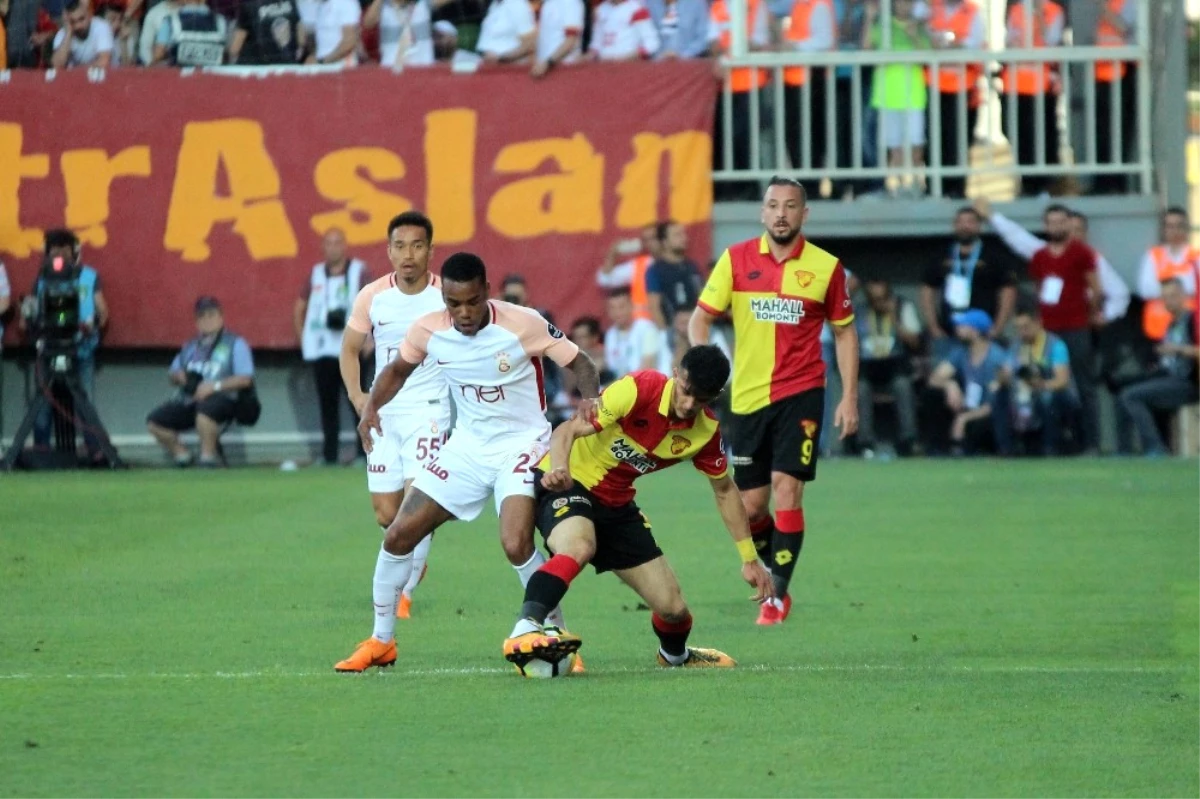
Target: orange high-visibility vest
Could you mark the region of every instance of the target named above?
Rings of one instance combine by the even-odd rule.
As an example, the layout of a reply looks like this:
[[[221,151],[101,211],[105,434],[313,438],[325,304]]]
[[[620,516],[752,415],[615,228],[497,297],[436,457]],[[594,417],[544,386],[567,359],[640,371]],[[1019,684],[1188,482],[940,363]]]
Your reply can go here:
[[[731,90],[736,93],[742,93],[760,88],[767,83],[768,75],[766,69],[736,68],[730,71]],[[727,54],[731,48],[732,37],[728,7],[725,0],[714,0],[710,9],[710,17],[720,31],[719,44],[722,50]],[[752,32],[753,22],[757,17],[758,7],[760,0],[748,0],[748,18],[745,23],[748,30],[748,36]]]
[[[1051,92],[1054,82],[1050,62],[1017,63],[1015,88],[1017,93],[1023,95],[1034,95]],[[1052,26],[1064,18],[1061,6],[1051,0],[1046,0],[1043,11],[1042,26],[1032,25],[1032,47],[1045,49],[1046,45],[1041,30]],[[1027,28],[1023,3],[1017,3],[1010,8],[1008,15],[1008,26],[1017,28],[1023,31]],[[1006,91],[1009,85],[1009,68],[1005,66],[1002,75]],[[1025,41],[1023,36],[1019,48],[1025,49]]]
[[[1126,42],[1120,31],[1102,16],[1098,24],[1096,34],[1096,45],[1102,47],[1120,47],[1125,46]],[[1110,82],[1124,77],[1126,68],[1125,64],[1121,62],[1096,62],[1095,67],[1095,79],[1100,82]],[[1115,16],[1120,16],[1126,0],[1109,0],[1107,7],[1108,12]]]
[[[811,17],[813,11],[818,4],[824,4],[827,8],[831,18],[836,26],[836,18],[829,0],[796,0],[791,11],[789,27],[785,34],[785,38],[790,41],[804,41],[810,37]],[[807,81],[809,69],[803,66],[787,67],[784,71],[784,81],[787,86],[803,86]]]
[[[1155,265],[1156,279],[1160,282],[1174,278],[1180,278],[1192,272],[1200,261],[1200,249],[1191,246],[1185,251],[1181,260],[1177,262],[1171,261],[1167,246],[1157,246],[1151,248],[1149,252]],[[1170,325],[1172,317],[1160,298],[1145,300],[1143,315],[1143,330],[1148,339],[1158,341],[1164,337]],[[1189,310],[1196,310],[1197,305],[1195,296],[1188,299]]]
[[[633,258],[633,273],[629,289],[635,317],[653,321],[653,315],[651,314],[646,285],[646,274],[654,259],[649,255],[644,254]]]
[[[944,0],[935,0],[929,22],[930,29],[939,32],[952,32],[958,42],[965,41],[970,35],[971,30],[979,13],[979,9],[972,0],[963,0],[953,12],[948,14]],[[977,105],[980,99],[973,93],[982,72],[982,64],[966,64],[965,69],[960,65],[942,65],[938,71],[938,90],[943,93],[972,92],[967,99],[972,106]],[[927,80],[932,86],[932,75]]]

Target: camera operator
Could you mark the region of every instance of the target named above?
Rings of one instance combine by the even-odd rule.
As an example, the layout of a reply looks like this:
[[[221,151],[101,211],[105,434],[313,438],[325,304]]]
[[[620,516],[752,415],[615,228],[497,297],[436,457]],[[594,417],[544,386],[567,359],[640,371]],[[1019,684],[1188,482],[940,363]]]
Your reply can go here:
[[[323,459],[326,466],[338,463],[340,423],[340,402],[348,400],[343,389],[339,360],[344,330],[351,306],[360,289],[368,281],[362,260],[347,258],[345,236],[341,230],[334,228],[327,232],[322,241],[325,260],[315,265],[294,306],[293,322],[304,360],[312,365],[319,403],[323,437]]]
[[[1051,456],[1060,454],[1065,427],[1073,418],[1078,419],[1081,412],[1081,402],[1072,378],[1068,349],[1063,340],[1043,327],[1038,309],[1031,304],[1019,307],[1014,318],[1017,340],[1010,352],[1010,367],[1013,385],[1012,390],[1003,395],[1013,407],[1007,409],[1014,430],[1021,441],[1040,433],[1039,454]]]
[[[79,298],[78,319],[78,332],[73,337],[77,344],[75,348],[74,373],[84,394],[94,402],[95,368],[95,353],[100,341],[101,332],[108,325],[109,313],[98,273],[92,266],[81,263],[82,247],[79,239],[71,231],[64,229],[47,230],[44,238],[45,263],[33,286],[31,302],[22,313],[20,326],[23,331],[31,329],[34,335],[39,335],[37,312],[49,287],[43,273],[53,269],[74,285]],[[33,435],[36,448],[49,447],[52,419],[50,407],[43,407],[35,418]],[[98,460],[102,455],[94,432],[85,428],[83,436],[90,460]],[[49,379],[52,375],[45,373],[44,364],[40,364],[36,382],[39,391],[51,391]]]
[[[175,397],[151,411],[147,418],[147,428],[179,466],[186,467],[192,464],[192,453],[179,439],[178,432],[195,428],[200,438],[200,467],[219,467],[219,438],[223,425],[235,420],[244,425],[254,425],[261,409],[254,389],[254,370],[251,350],[244,338],[225,330],[220,302],[212,297],[200,297],[195,304],[196,325],[199,335],[186,343],[174,359],[169,369],[169,381],[180,388]]]

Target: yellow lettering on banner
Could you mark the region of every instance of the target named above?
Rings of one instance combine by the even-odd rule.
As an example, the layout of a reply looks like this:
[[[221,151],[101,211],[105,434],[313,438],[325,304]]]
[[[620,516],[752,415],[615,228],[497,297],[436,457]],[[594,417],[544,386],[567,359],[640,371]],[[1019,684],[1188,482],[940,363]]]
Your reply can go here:
[[[142,145],[124,149],[111,158],[101,149],[69,150],[60,156],[60,167],[63,174],[66,196],[65,222],[67,227],[76,231],[82,242],[103,248],[108,242],[106,224],[110,213],[110,193],[112,182],[119,177],[148,177],[151,173],[150,147]]]
[[[616,189],[619,200],[615,224],[621,228],[638,228],[659,219],[660,173],[664,157],[669,157],[669,186],[668,217],[685,225],[710,219],[712,208],[712,188],[710,174],[712,139],[706,132],[688,131],[667,136],[651,133],[636,134],[633,139],[634,158],[624,168]]]
[[[314,215],[310,222],[312,229],[321,236],[332,228],[340,228],[351,245],[375,243],[384,239],[388,221],[396,215],[412,208],[414,204],[405,197],[380,190],[374,183],[396,181],[404,177],[406,170],[403,160],[390,150],[376,147],[357,147],[338,150],[323,157],[314,170],[314,186],[324,199],[344,204],[341,209]]]
[[[438,243],[457,244],[470,240],[475,234],[474,184],[478,113],[469,109],[451,109],[432,112],[426,116],[424,143],[426,183],[426,213],[437,222]]]
[[[20,202],[19,191],[22,180],[26,178],[34,179],[45,178],[49,174],[50,160],[47,154],[22,155],[23,129],[18,123],[0,123],[0,252],[22,258],[42,249],[44,231],[34,228],[22,228],[20,222]]]
[[[552,158],[560,169],[557,173],[526,178],[502,187],[490,200],[487,213],[488,224],[499,233],[517,239],[528,238],[551,233],[601,232],[604,225],[602,202],[604,194],[604,157],[596,152],[585,136],[578,134],[569,139],[554,138],[515,143],[507,146],[498,154],[493,168],[497,173],[508,174],[533,171]]]
[[[279,174],[265,147],[262,126],[254,120],[229,119],[216,121],[186,123],[178,157],[164,240],[165,249],[180,253],[185,261],[204,261],[210,257],[209,237],[216,223],[232,222],[234,232],[243,238],[253,260],[295,256],[298,250],[296,238],[280,196],[281,187]],[[228,196],[217,196],[218,176],[223,168],[227,180]]]

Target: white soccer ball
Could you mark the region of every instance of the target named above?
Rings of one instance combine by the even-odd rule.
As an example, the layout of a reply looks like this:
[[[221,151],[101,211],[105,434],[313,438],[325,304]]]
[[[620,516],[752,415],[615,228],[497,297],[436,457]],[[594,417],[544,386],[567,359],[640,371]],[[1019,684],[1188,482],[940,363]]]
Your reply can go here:
[[[533,659],[521,666],[516,666],[517,670],[523,677],[543,679],[570,675],[576,659],[577,654],[573,653],[555,663],[541,659]]]

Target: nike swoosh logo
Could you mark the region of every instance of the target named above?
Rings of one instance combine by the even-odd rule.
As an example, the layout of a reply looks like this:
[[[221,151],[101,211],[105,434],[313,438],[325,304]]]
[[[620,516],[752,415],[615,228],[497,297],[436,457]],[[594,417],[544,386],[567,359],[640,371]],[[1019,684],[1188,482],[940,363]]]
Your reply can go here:
[[[390,322],[380,321],[378,324],[379,327],[388,326],[386,325],[394,324],[394,322]]]
[[[450,363],[439,359],[437,361],[438,366],[439,365],[447,365]]]

